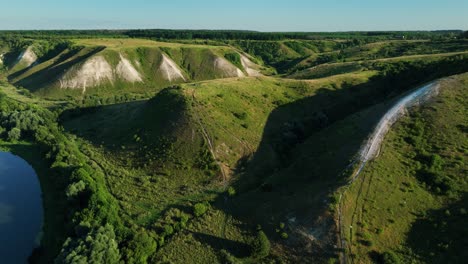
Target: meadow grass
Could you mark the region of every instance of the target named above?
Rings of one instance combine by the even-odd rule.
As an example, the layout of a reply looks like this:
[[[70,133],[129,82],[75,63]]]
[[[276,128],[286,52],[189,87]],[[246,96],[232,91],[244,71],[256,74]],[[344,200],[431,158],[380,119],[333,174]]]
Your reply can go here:
[[[466,121],[466,93],[468,76],[465,74],[443,81],[440,90],[440,95],[426,106],[417,107],[411,110],[412,114],[397,122],[386,137],[379,156],[367,165],[359,179],[349,189],[344,199],[345,230],[351,246],[351,253],[354,260],[360,263],[372,263],[378,259],[378,254],[388,251],[396,251],[403,262],[436,263],[449,259],[456,262],[458,257],[449,255],[463,242],[456,239],[452,240],[448,249],[438,248],[436,243],[431,243],[426,247],[427,241],[413,238],[415,223],[427,218],[432,210],[440,210],[460,201],[468,188],[463,166],[466,162],[467,140],[462,128]],[[421,156],[422,149],[425,155],[439,155],[444,163],[442,173],[451,179],[450,191],[443,191],[431,185],[421,177],[421,167],[425,166]],[[443,234],[435,240],[444,240],[447,234]],[[415,146],[414,137],[419,141]],[[461,230],[464,227],[452,227]]]

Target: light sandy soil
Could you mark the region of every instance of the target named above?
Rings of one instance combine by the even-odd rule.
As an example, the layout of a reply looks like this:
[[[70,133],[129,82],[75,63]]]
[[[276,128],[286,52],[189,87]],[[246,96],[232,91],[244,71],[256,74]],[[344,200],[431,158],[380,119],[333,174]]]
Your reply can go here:
[[[421,104],[438,94],[439,86],[439,82],[436,81],[419,88],[402,98],[382,117],[366,143],[361,148],[359,155],[359,160],[361,163],[355,177],[357,177],[359,173],[365,165],[365,163],[374,158],[378,155],[380,148],[385,136],[388,132],[393,124],[402,116],[406,113],[408,108],[417,105]]]
[[[37,56],[34,52],[31,47],[29,47],[19,55],[17,59],[17,64],[22,63],[24,63],[27,68],[37,61]]]
[[[255,76],[253,77],[264,76],[260,73],[259,66],[251,61],[248,57],[243,54],[240,54],[241,58],[241,63],[242,65],[246,71],[248,76]]]
[[[100,84],[105,81],[113,81],[113,71],[111,65],[107,62],[103,56],[96,56],[89,59],[77,69],[71,69],[63,75],[60,79],[60,88],[66,88],[83,89],[83,93],[85,92],[87,87],[91,87]]]
[[[220,57],[217,57],[214,61],[214,66],[215,68],[223,73],[224,77],[244,77],[245,75],[242,71],[233,65],[225,59]]]
[[[135,82],[142,82],[142,79],[140,74],[139,73],[131,63],[130,61],[125,58],[120,54],[120,61],[117,66],[116,71],[117,75],[126,81],[134,83]]]
[[[169,58],[164,54],[162,56],[162,61],[159,70],[161,73],[164,79],[169,81],[171,82],[175,80],[181,79],[185,81],[186,81],[186,79],[182,73],[182,72],[176,63]]]

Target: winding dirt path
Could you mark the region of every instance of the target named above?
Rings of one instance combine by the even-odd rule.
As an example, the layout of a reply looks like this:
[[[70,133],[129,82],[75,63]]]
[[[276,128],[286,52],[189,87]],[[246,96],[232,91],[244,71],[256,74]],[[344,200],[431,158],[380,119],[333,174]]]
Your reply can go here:
[[[193,111],[193,112],[202,132],[202,134],[205,140],[208,145],[209,150],[213,158],[217,164],[222,174],[223,180],[223,186],[226,187],[228,178],[225,171],[224,170],[222,162],[217,159],[215,149],[211,139],[207,131],[197,110]],[[192,94],[192,98],[195,104],[197,104],[197,102],[195,94],[195,89],[193,89]]]

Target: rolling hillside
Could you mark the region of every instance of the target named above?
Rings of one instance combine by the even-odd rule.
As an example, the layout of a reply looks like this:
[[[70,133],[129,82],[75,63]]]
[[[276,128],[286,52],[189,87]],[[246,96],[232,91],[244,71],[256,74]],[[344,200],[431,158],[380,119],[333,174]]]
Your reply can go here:
[[[89,39],[74,40],[66,47],[57,48],[55,56],[45,58],[37,55],[34,50],[41,47],[41,43],[34,43],[19,53],[17,60],[9,65],[9,81],[16,85],[25,87],[42,96],[51,97],[63,97],[67,95],[94,94],[106,95],[124,93],[135,93],[154,92],[174,84],[212,79],[238,77],[259,76],[262,68],[251,61],[249,55],[241,53],[234,49],[227,47],[173,44],[142,40],[116,39],[99,40]]]
[[[217,80],[182,85],[164,90],[152,100],[86,109],[71,110],[62,114],[64,128],[89,142],[90,153],[100,153],[95,158],[115,173],[109,179],[109,183],[131,219],[146,228],[161,213],[174,208],[186,208],[196,201],[210,200],[213,204],[213,210],[207,217],[217,218],[206,229],[194,222],[193,232],[207,234],[221,240],[225,234],[212,231],[224,225],[222,217],[246,224],[244,231],[252,230],[257,223],[272,237],[278,251],[287,250],[290,254],[288,261],[310,260],[323,261],[327,258],[317,252],[334,252],[336,230],[333,212],[328,205],[344,179],[342,174],[381,113],[386,109],[387,103],[415,85],[405,81],[409,71],[417,84],[444,73],[436,71],[439,59],[415,69],[406,69],[391,76],[378,71],[364,71],[305,81],[266,77]],[[175,252],[191,243],[178,235],[166,246]],[[281,223],[286,223],[288,233],[293,238],[284,244],[274,228]],[[244,248],[250,243],[239,235],[240,230],[235,228],[231,231],[237,242],[231,246]],[[203,239],[201,250],[206,258],[220,258],[219,251],[207,251],[203,249],[212,243]],[[229,183],[239,194],[225,202],[222,194]],[[464,69],[464,60],[454,60],[449,68],[453,72]],[[178,122],[176,102],[183,102],[184,123]],[[294,247],[309,240],[306,251],[295,251]],[[234,251],[236,257],[247,258],[249,250]],[[402,81],[400,85],[383,85],[394,78]],[[204,157],[206,165],[198,167],[199,157]],[[156,259],[167,253],[166,249],[155,255]],[[166,140],[153,144],[162,134]],[[171,127],[177,128],[176,133],[164,130]],[[137,187],[143,195],[131,192]],[[173,256],[180,261],[187,256]],[[190,200],[182,199],[189,193]],[[140,183],[145,178],[149,183]],[[155,179],[163,176],[164,181]],[[156,202],[157,207],[148,205]],[[174,101],[166,96],[179,99]],[[424,75],[417,74],[421,69]],[[225,228],[234,228],[228,224]]]
[[[455,77],[443,80],[439,87],[440,94],[428,104],[411,109],[410,114],[397,123],[390,131],[384,142],[379,155],[364,168],[359,179],[352,184],[344,199],[344,227],[353,226],[352,231],[346,233],[351,258],[360,263],[373,263],[384,258],[397,260],[403,263],[409,262],[420,263],[462,263],[466,254],[457,254],[463,246],[467,230],[462,223],[465,216],[467,186],[466,181],[466,141],[466,107],[467,73]]]
[[[456,39],[382,40],[378,38],[269,39],[179,40],[170,42],[131,38],[114,31],[115,37],[69,35],[65,38],[51,34],[45,37],[3,38],[0,43],[1,64],[0,69],[0,148],[19,154],[36,166],[44,190],[45,218],[42,245],[35,250],[31,258],[32,263],[71,263],[98,258],[104,263],[252,263],[393,263],[456,262],[463,258],[466,181],[466,97],[468,62],[468,41]],[[383,116],[399,100],[415,88],[441,78],[441,93],[426,105],[412,108],[391,128],[376,158],[366,163],[359,178],[350,184],[359,151]]]

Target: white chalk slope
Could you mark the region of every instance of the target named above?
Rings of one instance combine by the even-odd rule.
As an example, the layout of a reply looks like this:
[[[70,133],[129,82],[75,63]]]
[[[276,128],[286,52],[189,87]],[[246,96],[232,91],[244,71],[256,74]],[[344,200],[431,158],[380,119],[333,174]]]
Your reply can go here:
[[[105,81],[113,81],[113,71],[111,65],[107,62],[103,56],[94,56],[83,63],[77,70],[73,69],[73,68],[65,73],[59,80],[61,88],[72,88],[83,89],[83,93],[87,87],[97,86]]]
[[[186,79],[182,73],[178,65],[164,54],[162,54],[162,60],[160,66],[158,70],[162,75],[164,79],[170,82],[181,79],[186,82]]]
[[[32,49],[32,47],[29,47],[21,53],[18,57],[16,62],[15,65],[20,64],[25,67],[29,67],[37,61],[37,56]]]
[[[129,60],[128,60],[121,55],[123,54],[119,54],[120,57],[120,61],[117,66],[116,71],[117,75],[126,81],[134,83],[135,82],[141,82],[143,81],[140,74],[134,67]]]
[[[242,71],[225,59],[220,57],[217,57],[213,62],[213,67],[223,73],[223,77],[244,77],[245,75]]]
[[[97,55],[87,59],[85,62],[75,66],[66,71],[58,80],[60,88],[81,89],[85,92],[87,88],[97,86],[120,79],[131,83],[144,82],[144,76],[137,70],[143,67],[137,62],[132,62],[121,53],[119,54],[120,60],[115,68],[107,61],[103,55]],[[162,54],[161,62],[156,71],[160,74],[161,78],[169,82],[188,81],[188,80],[182,69],[170,58],[166,54]],[[217,78],[236,77],[246,77],[245,73],[223,57],[215,57],[212,63],[214,71],[220,74]],[[258,71],[259,66],[254,63],[245,55],[241,54],[241,62],[246,71],[248,76],[261,76],[259,69]],[[32,61],[30,53],[25,51],[24,60],[28,61]]]
[[[355,179],[364,167],[366,163],[374,158],[378,155],[381,145],[385,136],[388,132],[393,124],[403,115],[404,115],[408,108],[423,103],[438,94],[439,82],[436,81],[418,88],[409,94],[400,99],[390,110],[386,112],[377,125],[367,141],[361,148],[359,155],[359,160],[360,164],[355,174],[352,178]]]
[[[240,54],[241,59],[241,63],[247,73],[248,76],[255,76],[253,77],[264,76],[260,73],[259,66],[251,61],[248,57],[243,54]]]

